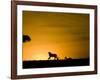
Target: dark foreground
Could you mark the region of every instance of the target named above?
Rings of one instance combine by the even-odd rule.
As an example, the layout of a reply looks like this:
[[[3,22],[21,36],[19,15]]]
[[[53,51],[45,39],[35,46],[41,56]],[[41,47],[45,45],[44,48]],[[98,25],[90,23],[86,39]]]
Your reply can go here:
[[[41,68],[54,67],[61,67],[74,66],[88,66],[89,64],[89,59],[73,59],[69,60],[44,60],[34,61],[36,60],[32,61],[23,61],[23,67],[24,69],[33,68]]]

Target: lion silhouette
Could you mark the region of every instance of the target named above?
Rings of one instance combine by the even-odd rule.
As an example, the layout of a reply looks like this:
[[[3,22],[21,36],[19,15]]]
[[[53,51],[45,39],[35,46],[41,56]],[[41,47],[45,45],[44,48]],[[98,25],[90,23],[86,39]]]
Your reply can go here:
[[[56,60],[54,59],[58,60],[58,58],[57,54],[50,52],[48,52],[49,56],[48,60],[52,58],[53,56],[54,60]]]

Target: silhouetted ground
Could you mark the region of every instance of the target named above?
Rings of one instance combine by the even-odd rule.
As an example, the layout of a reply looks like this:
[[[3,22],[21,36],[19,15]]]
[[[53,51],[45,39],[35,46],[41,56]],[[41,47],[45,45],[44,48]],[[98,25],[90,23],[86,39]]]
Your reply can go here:
[[[40,68],[53,67],[61,67],[74,66],[84,66],[89,65],[89,59],[71,59],[67,60],[44,60],[34,61],[36,60],[32,61],[23,61],[23,67],[24,69],[31,68]]]

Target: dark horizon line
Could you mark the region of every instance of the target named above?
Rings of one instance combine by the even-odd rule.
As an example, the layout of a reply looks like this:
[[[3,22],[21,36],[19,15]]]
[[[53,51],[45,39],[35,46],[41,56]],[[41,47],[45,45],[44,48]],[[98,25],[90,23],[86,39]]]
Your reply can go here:
[[[47,59],[48,60],[21,60],[24,61],[51,61]],[[71,58],[73,60],[84,59],[90,59],[88,58]],[[67,59],[58,59],[61,60],[69,60],[70,58]],[[52,59],[50,60],[54,60],[56,59]]]

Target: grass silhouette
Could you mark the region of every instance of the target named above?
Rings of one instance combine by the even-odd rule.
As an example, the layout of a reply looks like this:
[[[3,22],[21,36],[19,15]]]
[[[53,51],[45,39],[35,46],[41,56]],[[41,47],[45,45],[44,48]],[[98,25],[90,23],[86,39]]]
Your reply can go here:
[[[64,59],[60,60],[39,60],[27,61],[23,61],[23,67],[24,69],[35,68],[43,68],[50,67],[48,68],[53,67],[61,67],[74,66],[84,66],[89,65],[89,58],[80,59],[76,59],[68,58],[70,59],[66,59],[62,60]]]

